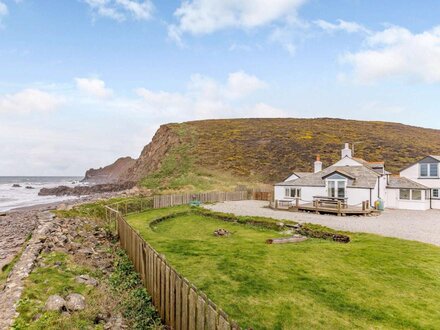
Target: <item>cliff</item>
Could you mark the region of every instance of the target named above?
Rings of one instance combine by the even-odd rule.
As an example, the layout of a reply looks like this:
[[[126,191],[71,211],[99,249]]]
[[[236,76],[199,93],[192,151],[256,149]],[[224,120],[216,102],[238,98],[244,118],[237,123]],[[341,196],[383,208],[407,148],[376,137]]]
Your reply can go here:
[[[90,169],[86,172],[83,180],[92,183],[112,183],[120,181],[120,177],[125,173],[134,165],[136,161],[130,157],[124,157],[118,159],[112,164],[102,168],[96,169]]]

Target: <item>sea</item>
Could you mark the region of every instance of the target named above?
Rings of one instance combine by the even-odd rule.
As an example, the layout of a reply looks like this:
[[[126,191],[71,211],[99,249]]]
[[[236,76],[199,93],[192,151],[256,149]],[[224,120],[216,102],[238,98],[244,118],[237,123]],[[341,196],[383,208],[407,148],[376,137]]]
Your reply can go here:
[[[7,211],[19,208],[45,204],[56,202],[60,202],[64,200],[74,199],[78,197],[66,196],[59,197],[55,196],[38,196],[38,193],[41,188],[50,188],[62,185],[72,187],[79,185],[84,185],[80,181],[83,177],[40,176],[33,177],[29,176],[0,176],[0,211]]]

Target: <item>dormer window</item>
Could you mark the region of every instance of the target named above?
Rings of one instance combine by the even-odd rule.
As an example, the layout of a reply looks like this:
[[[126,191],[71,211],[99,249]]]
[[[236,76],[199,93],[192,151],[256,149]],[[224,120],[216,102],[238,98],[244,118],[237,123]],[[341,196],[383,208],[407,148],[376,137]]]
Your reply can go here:
[[[346,190],[348,182],[348,178],[340,174],[336,173],[333,173],[325,177],[327,190],[328,194],[329,197],[338,198],[345,198],[346,196]]]
[[[423,163],[421,164],[420,165],[420,177],[423,178],[437,178],[439,175],[438,171],[439,173],[438,164],[436,163]]]

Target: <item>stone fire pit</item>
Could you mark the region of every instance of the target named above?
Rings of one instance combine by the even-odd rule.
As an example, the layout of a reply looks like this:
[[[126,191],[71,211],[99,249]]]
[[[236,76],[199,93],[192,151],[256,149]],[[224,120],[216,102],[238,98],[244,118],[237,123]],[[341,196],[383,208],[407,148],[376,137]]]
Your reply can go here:
[[[214,231],[214,236],[221,237],[229,236],[231,233],[225,229],[219,228]]]

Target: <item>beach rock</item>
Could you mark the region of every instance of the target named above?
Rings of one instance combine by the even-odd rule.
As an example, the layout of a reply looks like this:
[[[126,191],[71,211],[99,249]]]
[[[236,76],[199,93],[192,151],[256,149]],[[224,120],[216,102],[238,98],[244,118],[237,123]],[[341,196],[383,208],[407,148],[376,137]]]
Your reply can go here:
[[[133,188],[137,184],[134,182],[122,182],[124,183],[119,183],[99,184],[91,186],[78,186],[74,187],[60,186],[53,188],[42,188],[37,195],[42,196],[52,196],[50,195],[59,196],[80,196],[98,194],[113,192],[118,192],[126,190]]]
[[[36,189],[34,187],[30,186],[26,186],[25,189]]]
[[[44,310],[49,311],[60,311],[66,306],[66,302],[61,296],[57,295],[51,295],[47,300],[45,306],[44,305]]]
[[[19,184],[13,184],[12,187],[15,188],[19,188],[22,186]]]
[[[85,309],[85,300],[84,296],[81,295],[76,293],[70,293],[66,298],[66,308],[70,311],[77,311]]]

